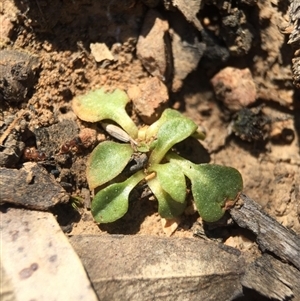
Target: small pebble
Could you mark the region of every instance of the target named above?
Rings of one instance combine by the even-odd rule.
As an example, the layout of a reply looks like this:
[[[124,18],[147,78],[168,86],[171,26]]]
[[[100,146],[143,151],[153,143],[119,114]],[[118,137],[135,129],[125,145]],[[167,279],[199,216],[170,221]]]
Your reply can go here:
[[[165,108],[166,108],[169,97],[167,88],[158,78],[155,77],[147,79],[147,81],[137,86],[133,86],[128,89],[128,95],[133,102],[136,111],[141,118],[146,124],[150,124],[156,121],[160,116]]]
[[[241,69],[230,67],[226,67],[218,73],[211,79],[211,83],[213,87],[216,96],[218,100],[222,102],[226,108],[233,112],[236,112],[243,108],[248,106],[252,104],[256,101],[257,96],[256,87],[254,82],[249,68]]]

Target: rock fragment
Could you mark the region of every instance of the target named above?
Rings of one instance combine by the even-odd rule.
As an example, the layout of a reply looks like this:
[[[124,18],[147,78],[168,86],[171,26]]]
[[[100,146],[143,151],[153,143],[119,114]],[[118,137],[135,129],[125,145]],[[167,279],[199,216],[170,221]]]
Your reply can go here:
[[[140,60],[145,68],[152,76],[156,76],[163,81],[167,81],[170,76],[171,70],[171,58],[169,41],[168,32],[169,26],[167,21],[155,10],[151,9],[147,13],[145,17],[143,27],[136,46],[137,51],[137,55]]]
[[[16,169],[0,168],[0,203],[9,203],[28,208],[38,210],[47,210],[57,204],[68,202],[69,197],[65,190],[42,168],[37,163],[31,162],[26,162],[22,168],[18,170]]]
[[[202,0],[192,0],[194,1],[186,0],[164,0],[164,4],[166,8],[166,9],[170,9],[170,5],[177,7],[179,11],[183,14],[187,21],[192,22],[196,28],[197,28],[200,32],[203,28],[197,16],[201,6]]]
[[[23,151],[25,147],[25,143],[23,141],[19,141],[18,136],[18,135],[14,133],[10,135],[9,135],[5,142],[3,149],[3,151],[1,148],[0,155],[0,166],[10,167],[14,167],[19,161],[22,155]]]
[[[85,128],[81,130],[78,136],[80,138],[82,146],[85,148],[88,148],[92,146],[96,143],[97,139],[97,134],[96,130],[89,128]]]
[[[218,73],[211,79],[211,83],[213,87],[217,99],[221,101],[229,110],[235,112],[243,108],[252,104],[256,101],[256,87],[251,74],[250,70],[247,68],[243,69],[239,69],[231,67],[226,67]]]
[[[37,57],[32,56],[27,53],[14,50],[2,50],[0,53],[0,101],[4,100],[8,102],[21,102],[27,99],[29,95],[28,95],[37,80],[37,74],[40,64]]]
[[[72,236],[69,240],[80,257],[88,273],[97,294],[102,300],[121,300],[125,301],[146,300],[170,301],[175,300],[223,300],[231,300],[243,290],[239,283],[245,269],[245,261],[241,254],[238,250],[208,241],[204,241],[193,238],[171,238],[140,236],[101,235]]]
[[[36,137],[37,146],[40,151],[44,152],[48,155],[58,152],[62,145],[69,141],[78,136],[79,128],[75,121],[71,119],[64,119],[59,122],[48,127],[40,127],[34,129],[34,133]]]
[[[22,155],[25,147],[25,143],[21,140],[22,134],[27,130],[27,123],[24,117],[25,110],[18,110],[16,114],[11,116],[11,119],[8,115],[3,121],[1,126],[4,132],[0,132],[0,166],[11,167],[16,166]]]
[[[95,59],[96,62],[100,62],[106,60],[110,60],[108,61],[114,60],[114,57],[108,48],[105,43],[91,43],[90,45],[91,53]]]
[[[14,25],[13,24],[10,19],[7,15],[0,15],[0,41],[3,43],[8,43],[13,32]]]
[[[133,86],[129,88],[127,92],[129,97],[133,102],[135,108],[138,114],[141,118],[146,124],[150,124],[157,120],[160,116],[165,108],[166,108],[169,97],[167,88],[158,78],[154,77],[155,78],[150,78],[145,82],[137,86]]]
[[[206,45],[199,40],[199,34],[195,28],[185,20],[183,16],[176,12],[169,14],[170,29],[169,31],[171,39],[171,42],[174,74],[172,84],[172,91],[177,92],[181,88],[183,84],[183,80],[187,77],[187,75],[196,69],[201,58],[205,51]]]
[[[94,301],[98,300],[93,290],[80,260],[69,243],[68,240],[61,230],[55,218],[51,213],[9,208],[6,212],[0,212],[1,226],[1,273],[5,279],[1,279],[0,300],[71,300],[75,301],[86,300]],[[4,293],[9,290],[16,299],[5,299]]]

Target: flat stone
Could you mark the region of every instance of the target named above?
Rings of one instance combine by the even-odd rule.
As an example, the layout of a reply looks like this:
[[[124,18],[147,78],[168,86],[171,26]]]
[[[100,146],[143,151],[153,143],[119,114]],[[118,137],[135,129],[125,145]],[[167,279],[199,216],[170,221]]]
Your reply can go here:
[[[96,301],[97,299],[85,272],[80,260],[69,243],[68,240],[61,230],[53,215],[49,213],[24,210],[12,208],[0,213],[1,222],[0,226],[1,230],[1,274],[5,277],[1,279],[0,300],[14,300],[64,301],[69,300],[76,301],[83,300]]]
[[[69,196],[66,192],[45,169],[34,162],[26,162],[21,169],[0,168],[0,203],[10,203],[32,209],[41,210],[47,210],[59,203],[65,203],[69,201]]]
[[[191,238],[169,238],[142,236],[102,235],[98,236],[90,235],[88,236],[76,236],[70,237],[70,241],[83,263],[92,282],[99,299],[104,300],[120,300],[124,301],[157,300],[169,301],[180,300],[214,300],[219,301],[230,300],[242,291],[239,278],[244,274],[245,263],[243,258],[238,250],[223,245]]]

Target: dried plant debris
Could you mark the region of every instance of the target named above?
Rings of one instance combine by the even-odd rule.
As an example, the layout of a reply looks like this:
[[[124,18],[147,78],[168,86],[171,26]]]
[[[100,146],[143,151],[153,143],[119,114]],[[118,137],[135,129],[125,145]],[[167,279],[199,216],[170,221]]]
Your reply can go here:
[[[248,109],[250,108],[244,108],[237,112],[234,116],[233,120],[230,126],[230,130],[243,140],[251,142],[254,141],[261,141],[266,138],[267,130],[267,124],[271,121],[268,117],[264,115],[260,108]]]
[[[253,6],[255,2],[253,1],[240,1],[244,4],[248,6],[242,8],[238,5],[234,5],[231,1],[208,0],[204,1],[207,7],[212,6],[217,7],[218,11],[217,17],[220,25],[217,25],[215,31],[224,41],[229,50],[231,56],[242,56],[248,53],[252,47],[255,36],[253,27],[249,21],[252,11],[251,6]],[[211,18],[206,18],[206,22],[209,28],[210,26]],[[205,11],[201,13],[205,15]]]
[[[254,38],[253,31],[254,31],[251,25],[247,21],[245,14],[242,10],[235,10],[234,12],[223,17],[222,18],[221,34],[224,39],[227,46],[229,50],[231,55],[236,56],[240,56],[244,55],[248,53],[252,46],[252,42]]]

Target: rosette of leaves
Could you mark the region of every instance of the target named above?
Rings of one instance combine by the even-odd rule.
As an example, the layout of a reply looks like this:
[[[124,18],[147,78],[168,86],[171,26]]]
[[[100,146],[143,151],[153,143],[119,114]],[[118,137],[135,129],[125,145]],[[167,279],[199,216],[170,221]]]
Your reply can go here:
[[[191,120],[175,110],[166,109],[158,120],[147,128],[138,129],[127,113],[124,106],[130,101],[126,93],[118,89],[111,93],[107,93],[103,88],[75,98],[73,102],[73,110],[81,120],[92,122],[104,122],[105,128],[108,129],[107,124],[114,123],[113,127],[108,132],[123,142],[106,141],[99,144],[92,152],[87,163],[87,180],[90,188],[99,191],[95,194],[92,204],[91,211],[97,223],[107,223],[115,221],[125,215],[128,209],[130,192],[142,181],[146,182],[158,201],[158,211],[163,218],[170,219],[180,215],[184,212],[187,204],[186,199],[187,190],[186,177],[191,181],[191,190],[196,207],[204,221],[211,222],[219,220],[224,214],[227,208],[234,203],[243,187],[243,182],[240,173],[234,168],[212,164],[195,164],[179,156],[172,149],[178,143],[191,136],[204,139],[203,133],[199,132],[196,124]],[[124,177],[120,177],[133,155],[145,153],[148,159],[146,165],[124,180]]]

